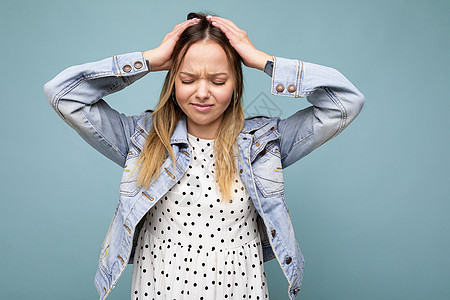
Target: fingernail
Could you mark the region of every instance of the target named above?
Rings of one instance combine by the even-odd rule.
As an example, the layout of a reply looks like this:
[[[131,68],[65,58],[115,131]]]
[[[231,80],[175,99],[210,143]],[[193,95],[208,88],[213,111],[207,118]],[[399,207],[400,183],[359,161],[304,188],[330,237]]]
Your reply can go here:
[[[212,25],[216,25],[218,23],[216,22],[212,22],[211,21]]]
[[[209,19],[213,17],[211,15],[207,15],[206,18]]]

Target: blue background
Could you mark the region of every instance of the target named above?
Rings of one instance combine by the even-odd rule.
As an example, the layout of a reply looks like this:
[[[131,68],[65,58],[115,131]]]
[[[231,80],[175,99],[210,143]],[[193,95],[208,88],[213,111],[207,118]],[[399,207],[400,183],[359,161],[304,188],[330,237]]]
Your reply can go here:
[[[447,91],[449,85],[450,1],[356,1],[316,0],[294,1],[179,1],[30,1],[0,1],[1,64],[1,166],[0,299],[97,299],[93,281],[101,246],[116,206],[122,169],[93,149],[59,118],[49,105],[43,91],[43,84],[69,66],[102,59],[113,55],[154,48],[176,24],[182,22],[190,11],[208,11],[230,19],[246,31],[256,47],[272,55],[298,59],[333,67],[342,72],[366,96],[366,104],[361,114],[342,134],[285,170],[286,195],[298,241],[306,260],[303,286],[299,299],[450,299],[450,236],[449,116],[450,103]],[[132,115],[155,106],[165,73],[150,74],[123,91],[105,98],[110,105],[120,111]],[[270,96],[270,78],[260,71],[246,69],[246,112],[255,110],[254,98],[263,97],[271,106],[280,108],[283,118],[309,105],[305,99]],[[265,264],[271,299],[287,299],[287,280],[274,260]],[[130,299],[131,264],[108,299]]]

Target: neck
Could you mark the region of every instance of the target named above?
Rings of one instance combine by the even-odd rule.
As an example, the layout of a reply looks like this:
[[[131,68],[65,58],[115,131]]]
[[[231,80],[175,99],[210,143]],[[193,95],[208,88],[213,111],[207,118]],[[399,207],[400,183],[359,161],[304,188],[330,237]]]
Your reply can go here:
[[[220,124],[222,120],[222,118],[219,119],[212,123],[205,125],[197,124],[193,122],[188,118],[187,121],[187,131],[192,135],[199,138],[203,139],[207,139],[211,140],[215,139]]]
[[[216,136],[216,131],[212,132],[209,130],[201,128],[193,128],[188,126],[188,133],[196,137],[203,139],[214,140]]]

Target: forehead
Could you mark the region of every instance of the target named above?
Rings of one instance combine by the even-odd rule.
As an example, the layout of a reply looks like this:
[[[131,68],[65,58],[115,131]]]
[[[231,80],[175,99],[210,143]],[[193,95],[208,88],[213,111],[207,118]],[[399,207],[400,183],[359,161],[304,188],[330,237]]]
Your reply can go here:
[[[222,72],[231,73],[230,63],[229,62],[225,52],[221,46],[215,42],[209,41],[207,42],[197,42],[190,46],[185,55],[180,66],[180,71],[199,73],[208,72],[206,73],[215,72]]]

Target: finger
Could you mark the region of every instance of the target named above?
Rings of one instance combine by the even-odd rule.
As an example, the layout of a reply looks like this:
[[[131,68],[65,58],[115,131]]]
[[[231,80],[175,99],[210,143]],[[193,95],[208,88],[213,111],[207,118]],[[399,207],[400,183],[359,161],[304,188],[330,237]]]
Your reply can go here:
[[[174,29],[180,27],[185,26],[190,23],[194,22],[198,22],[200,20],[197,18],[194,18],[187,20],[176,25],[175,25]]]
[[[188,27],[193,25],[199,22],[199,19],[194,19],[196,18],[188,20],[176,25],[171,32],[167,33],[169,38],[175,35],[178,35]]]
[[[238,32],[232,27],[225,23],[220,20],[215,19],[217,20],[211,20],[212,25],[216,26],[217,27],[223,31],[227,36],[230,39],[234,38],[237,34]]]
[[[223,22],[222,20],[212,21],[212,24],[222,30],[230,41],[233,46],[242,42],[252,44],[250,40],[248,39],[247,34],[246,32],[240,29],[236,30],[237,27],[234,27],[225,22]]]
[[[176,25],[172,31],[173,32],[179,32],[180,30],[182,31],[188,27],[198,23],[200,20],[196,18],[195,18],[188,20]]]
[[[180,34],[187,28],[198,23],[200,20],[195,18],[182,22],[184,23],[177,24],[172,31],[167,34],[166,35],[162,42],[164,42],[169,39],[171,38],[175,38],[177,40]]]
[[[238,27],[233,23],[231,21],[229,22],[225,22],[230,20],[228,20],[221,18],[216,18],[218,19],[211,20],[212,24],[221,28],[224,32],[227,31],[231,34],[232,34],[231,38],[239,39],[245,38],[246,34],[246,32]]]
[[[228,19],[223,18],[216,16],[211,16],[211,17],[207,19],[211,20],[213,23],[213,21],[220,22],[227,25],[231,28],[236,31],[242,31],[242,29],[238,27],[235,23]]]

